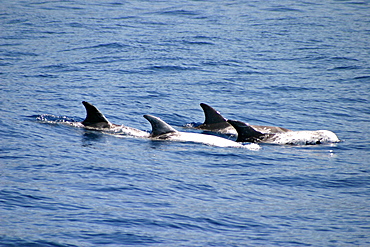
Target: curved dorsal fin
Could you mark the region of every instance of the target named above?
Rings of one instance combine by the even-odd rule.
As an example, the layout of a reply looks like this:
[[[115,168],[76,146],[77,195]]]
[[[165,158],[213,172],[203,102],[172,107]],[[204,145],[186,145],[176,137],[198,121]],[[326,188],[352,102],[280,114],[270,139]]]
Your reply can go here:
[[[254,129],[254,128],[247,124],[243,122],[239,121],[231,120],[227,120],[227,122],[233,126],[236,130],[238,134],[236,142],[260,142],[263,138],[266,135]]]
[[[175,129],[165,122],[159,118],[151,115],[144,115],[144,119],[145,118],[149,121],[152,126],[152,132],[151,136],[154,137],[164,134],[177,132]]]
[[[82,103],[85,107],[86,111],[86,117],[84,121],[82,121],[82,124],[85,126],[97,128],[108,128],[112,125],[111,124],[101,112],[93,105],[88,102],[84,101],[82,101]]]
[[[204,103],[199,104],[202,108],[204,112],[205,116],[205,120],[203,124],[206,125],[220,123],[227,122],[227,121],[220,113],[210,106]]]

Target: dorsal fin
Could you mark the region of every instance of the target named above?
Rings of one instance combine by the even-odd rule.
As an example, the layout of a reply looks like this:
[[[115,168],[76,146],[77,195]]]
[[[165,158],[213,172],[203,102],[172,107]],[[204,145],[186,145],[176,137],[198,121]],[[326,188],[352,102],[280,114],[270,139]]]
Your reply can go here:
[[[152,132],[151,136],[154,137],[164,134],[177,132],[175,129],[165,122],[159,118],[151,115],[144,115],[144,119],[145,118],[149,121],[152,126]]]
[[[84,101],[82,101],[82,103],[85,107],[86,111],[86,117],[84,121],[82,121],[82,124],[85,126],[97,128],[107,128],[111,127],[111,124],[101,112],[93,105],[88,102]]]
[[[231,120],[227,120],[227,122],[233,126],[237,131],[238,134],[236,142],[260,142],[263,138],[266,135],[254,129],[254,128],[247,124],[243,122],[239,121]]]
[[[226,123],[227,121],[220,113],[210,106],[204,103],[199,104],[202,108],[204,112],[205,116],[205,120],[203,124],[204,125],[214,124],[219,123]]]

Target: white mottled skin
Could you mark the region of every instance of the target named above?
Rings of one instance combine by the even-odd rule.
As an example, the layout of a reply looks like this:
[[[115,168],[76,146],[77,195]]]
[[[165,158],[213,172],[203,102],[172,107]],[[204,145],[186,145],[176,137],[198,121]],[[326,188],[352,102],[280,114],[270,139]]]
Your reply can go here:
[[[268,138],[264,141],[262,142],[269,143],[281,144],[304,145],[309,145],[329,143],[335,143],[340,142],[340,141],[336,135],[336,134],[328,130],[319,130],[315,131],[291,131],[283,133],[279,133],[274,135],[270,138]]]
[[[182,132],[176,131],[178,132],[174,132],[166,134],[156,137],[152,137],[152,139],[163,140],[173,141],[184,142],[189,142],[200,143],[213,146],[222,147],[231,147],[242,148],[255,149],[259,149],[259,146],[257,144],[253,145],[243,145],[234,141],[224,138],[216,136],[196,133],[186,132]]]

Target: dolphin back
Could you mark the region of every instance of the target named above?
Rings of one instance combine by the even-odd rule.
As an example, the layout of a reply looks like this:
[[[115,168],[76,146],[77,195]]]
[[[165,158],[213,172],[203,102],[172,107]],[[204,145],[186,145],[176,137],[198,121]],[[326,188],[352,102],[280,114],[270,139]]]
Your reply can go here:
[[[204,103],[199,104],[202,108],[204,112],[205,116],[205,120],[203,124],[205,125],[221,123],[225,123],[228,126],[227,121],[220,113],[210,106]]]
[[[256,130],[251,126],[243,122],[234,120],[227,120],[227,122],[233,126],[236,130],[238,134],[236,142],[261,142],[264,137],[266,135]]]
[[[159,118],[151,115],[144,115],[144,119],[145,117],[150,123],[152,127],[152,132],[151,137],[156,137],[165,134],[178,132],[175,129],[165,122]]]
[[[88,102],[84,101],[82,101],[82,103],[85,107],[86,111],[86,117],[84,121],[82,121],[82,123],[84,126],[96,128],[107,128],[111,127],[111,124],[107,119],[95,106]]]

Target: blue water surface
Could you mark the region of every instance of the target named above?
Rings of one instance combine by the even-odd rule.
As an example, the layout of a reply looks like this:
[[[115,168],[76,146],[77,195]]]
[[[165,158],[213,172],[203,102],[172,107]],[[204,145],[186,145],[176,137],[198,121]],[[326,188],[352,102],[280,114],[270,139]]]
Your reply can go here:
[[[0,246],[305,246],[370,246],[370,180],[369,173],[370,147],[370,3],[366,1],[231,1],[39,1],[0,1],[0,117],[1,130],[0,153]],[[194,143],[171,142],[112,135],[65,125],[62,121],[82,121],[85,116],[82,100],[88,101],[97,106],[111,122],[149,131],[152,127],[141,115],[150,114],[160,117],[180,131],[192,131],[182,127],[190,123],[202,123],[204,119],[199,103],[204,102],[219,110],[226,118],[244,121],[252,124],[279,126],[295,130],[332,130],[343,141],[336,144],[304,146],[273,145],[261,144],[260,150],[215,147]],[[43,116],[51,122],[39,121]]]

